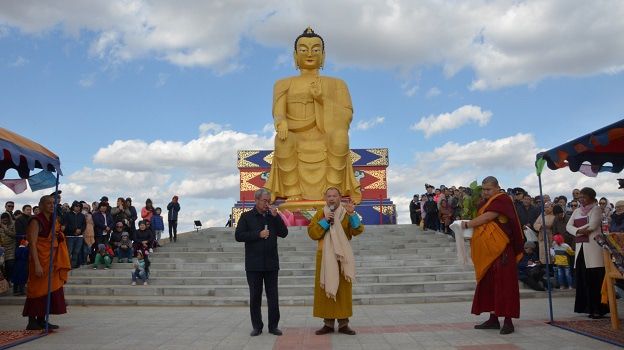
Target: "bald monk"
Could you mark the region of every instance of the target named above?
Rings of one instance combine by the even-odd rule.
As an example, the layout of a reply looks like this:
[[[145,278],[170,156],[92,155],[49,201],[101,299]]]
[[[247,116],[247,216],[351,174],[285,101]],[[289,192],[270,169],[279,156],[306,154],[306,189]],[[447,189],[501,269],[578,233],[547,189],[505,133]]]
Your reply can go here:
[[[478,211],[478,216],[472,220],[463,223],[464,228],[475,228],[471,242],[471,251],[475,269],[477,284],[472,306],[472,313],[478,315],[484,312],[490,312],[490,318],[482,324],[475,325],[475,329],[500,329],[500,334],[509,334],[515,331],[511,318],[519,318],[520,305],[519,296],[519,289],[516,266],[523,254],[523,238],[520,223],[511,198],[505,193],[501,193],[498,181],[494,176],[488,176],[482,182],[482,192],[483,200]],[[504,317],[504,323],[502,329],[497,317]]]
[[[54,198],[50,196],[42,196],[39,203],[40,213],[32,217],[27,227],[26,233],[28,238],[30,248],[28,281],[27,286],[27,296],[23,310],[23,316],[28,318],[27,330],[41,330],[47,326],[45,321],[47,301],[50,254],[50,247],[52,243],[52,228],[55,235],[54,244],[53,265],[51,283],[51,295],[50,314],[66,314],[66,308],[63,287],[68,278],[68,273],[71,268],[69,255],[64,236],[60,230],[60,226],[58,222],[53,225]],[[47,323],[48,329],[59,329],[58,325]]]
[[[353,335],[357,333],[349,327],[349,319],[352,315],[352,283],[355,277],[355,263],[350,241],[352,237],[360,234],[365,230],[356,212],[354,202],[341,203],[341,194],[337,188],[331,187],[325,191],[326,206],[318,210],[308,226],[308,233],[311,239],[318,241],[316,260],[315,283],[313,316],[325,319],[323,327],[315,332],[318,336],[334,332],[334,326],[336,319],[338,322],[338,331],[344,334]]]

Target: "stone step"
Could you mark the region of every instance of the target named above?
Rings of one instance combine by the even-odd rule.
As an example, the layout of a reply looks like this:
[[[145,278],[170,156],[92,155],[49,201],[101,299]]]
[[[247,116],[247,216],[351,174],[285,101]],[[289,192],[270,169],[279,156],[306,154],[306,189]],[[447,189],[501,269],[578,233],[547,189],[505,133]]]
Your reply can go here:
[[[220,297],[198,296],[179,296],[164,298],[160,296],[153,296],[139,295],[116,298],[88,295],[65,295],[68,305],[101,306],[211,306],[249,306],[248,296],[232,296]],[[474,290],[467,291],[421,293],[377,294],[369,294],[353,295],[353,305],[377,305],[400,304],[439,303],[471,301],[474,295]],[[284,297],[280,296],[280,305],[313,306],[313,296],[298,296]],[[537,298],[547,298],[547,293],[524,289],[520,289],[520,299]],[[24,297],[5,296],[0,299],[0,305],[24,305]],[[561,291],[555,290],[552,294],[554,298],[563,297],[569,298],[574,296],[574,290],[567,290]],[[139,285],[132,288],[149,288],[150,286]],[[464,313],[470,310],[459,310]],[[263,297],[263,305],[267,304]]]
[[[361,267],[384,267],[421,266],[448,265],[456,262],[457,258],[452,258],[442,259],[438,258],[428,259],[421,259],[415,256],[413,259],[397,260],[356,260],[355,264],[356,268]],[[167,269],[188,270],[244,270],[244,262],[201,263],[200,262],[194,263],[181,262],[179,263],[162,263],[157,261],[152,263],[150,269],[153,270]],[[312,258],[308,261],[304,262],[280,262],[280,268],[288,269],[305,268],[310,268],[315,266],[315,262]],[[127,263],[112,263],[112,269],[127,269],[132,265]]]
[[[357,283],[405,283],[431,281],[439,281],[470,280],[474,279],[474,273],[470,271],[463,272],[412,273],[378,275],[380,274],[357,274]],[[150,284],[157,286],[196,285],[234,285],[247,287],[247,280],[244,274],[238,276],[212,277],[183,277],[179,276],[171,277],[154,277],[150,278]],[[121,277],[131,278],[131,269],[121,276],[72,276],[67,285],[114,285],[119,283]],[[306,276],[280,276],[279,281],[280,285],[310,285],[314,283],[314,276],[311,274]]]
[[[456,244],[452,241],[446,240],[443,242],[436,243],[414,242],[399,242],[389,241],[367,242],[351,242],[353,250],[397,249],[441,248],[454,248]],[[158,251],[166,252],[171,251],[193,251],[197,252],[212,251],[235,251],[244,248],[244,243],[236,242],[222,242],[218,243],[204,242],[194,242],[187,245],[174,246],[172,247],[165,245],[159,248]],[[278,241],[278,250],[315,250],[318,244],[312,241],[300,242],[294,242]]]
[[[419,266],[385,267],[363,267],[356,270],[356,274],[374,274],[383,275],[401,273],[434,273],[457,272],[467,272],[474,273],[471,266],[465,267],[451,264],[449,265]],[[151,278],[162,277],[245,277],[245,271],[241,269],[235,270],[201,270],[151,269]],[[71,271],[70,282],[75,277],[119,277],[126,278],[133,269],[131,264],[128,264],[126,268],[116,268],[108,270],[94,270],[86,268],[75,269]],[[281,276],[313,276],[315,272],[315,268],[311,266],[307,268],[287,269],[281,268],[279,274]]]
[[[173,250],[167,250],[164,248],[157,248],[154,252],[155,256],[170,257],[182,257],[217,256],[241,256],[244,252],[244,247],[240,246],[238,249],[234,249],[227,251],[222,251],[208,250],[197,247],[192,250],[187,249]],[[427,254],[440,253],[455,253],[455,245],[451,246],[425,247],[417,246],[419,247],[394,248],[390,250],[392,254],[413,254],[423,253]],[[281,246],[277,248],[281,256],[297,255],[304,254],[316,254],[316,246],[312,247],[287,247],[290,248],[300,248],[298,249],[286,249]],[[353,249],[354,256],[377,255],[387,255],[389,248],[372,248],[370,249]]]
[[[244,263],[245,259],[243,252],[237,256],[231,257],[218,257],[207,255],[196,257],[187,257],[183,256],[169,257],[164,257],[155,254],[150,260],[154,263]],[[370,261],[392,260],[397,261],[413,259],[415,254],[391,254],[387,255],[367,255],[355,256],[355,260],[363,262]],[[316,253],[313,254],[309,253],[308,254],[288,255],[284,256],[280,255],[280,263],[297,262],[314,262],[316,257]],[[417,258],[426,259],[456,259],[456,253],[427,254],[421,253]],[[117,259],[113,258],[113,263],[117,263]],[[122,264],[126,264],[125,260]]]
[[[212,296],[216,297],[245,296],[249,295],[248,285],[219,285],[203,286],[173,285],[163,286],[157,285],[139,286],[131,286],[129,277],[126,284],[106,285],[65,285],[65,293],[69,295],[97,295],[109,297],[142,296],[161,296],[165,298],[180,296]],[[474,291],[476,283],[474,280],[455,280],[442,283],[435,281],[428,281],[408,283],[357,283],[353,285],[353,294],[376,294],[421,293],[458,291]],[[313,295],[315,285],[281,285],[279,291],[281,297]]]

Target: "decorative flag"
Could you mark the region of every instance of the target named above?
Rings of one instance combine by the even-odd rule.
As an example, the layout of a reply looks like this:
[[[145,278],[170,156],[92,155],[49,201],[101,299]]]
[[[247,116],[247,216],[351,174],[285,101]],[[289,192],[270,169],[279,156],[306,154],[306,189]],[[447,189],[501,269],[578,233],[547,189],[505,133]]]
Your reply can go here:
[[[26,179],[2,179],[4,180],[0,180],[1,183],[5,185],[12,190],[15,194],[19,194],[23,192],[27,189],[27,183]]]
[[[587,164],[582,164],[579,169],[580,172],[585,175],[589,177],[597,177],[598,173],[596,170],[595,172],[591,165]]]
[[[44,170],[30,177],[28,181],[30,187],[33,192],[43,189],[54,187],[56,186],[56,176],[51,172]]]
[[[546,163],[546,160],[543,158],[538,158],[535,163],[536,171],[537,175],[540,176]]]

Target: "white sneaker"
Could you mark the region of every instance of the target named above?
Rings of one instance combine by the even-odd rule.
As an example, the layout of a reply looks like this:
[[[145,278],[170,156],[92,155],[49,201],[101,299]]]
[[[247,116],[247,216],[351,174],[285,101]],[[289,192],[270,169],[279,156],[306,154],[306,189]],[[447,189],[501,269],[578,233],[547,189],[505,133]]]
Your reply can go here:
[[[93,267],[93,270],[97,270],[97,267]]]
[[[105,267],[104,270],[109,270],[109,268],[107,267]]]
[[[147,280],[146,282],[143,283],[144,286],[147,286],[148,284]]]
[[[131,284],[132,286],[136,286],[136,282],[133,281]]]
[[[153,253],[153,248],[150,248],[149,251],[149,253]]]

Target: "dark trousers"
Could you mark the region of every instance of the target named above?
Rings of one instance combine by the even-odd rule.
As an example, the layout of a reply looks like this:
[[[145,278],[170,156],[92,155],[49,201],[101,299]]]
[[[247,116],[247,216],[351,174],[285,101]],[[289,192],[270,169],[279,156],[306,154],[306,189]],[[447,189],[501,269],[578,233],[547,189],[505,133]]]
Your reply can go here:
[[[576,260],[576,274],[575,279],[577,287],[575,301],[574,312],[579,313],[587,313],[591,315],[603,315],[609,312],[608,306],[601,304],[601,289],[605,274],[605,267],[587,268],[585,262],[583,249],[581,247]]]
[[[169,220],[168,222],[169,238],[171,242],[173,238],[174,243],[176,240],[177,242],[177,220]]]
[[[253,329],[257,329],[262,330],[264,325],[262,320],[261,307],[262,301],[263,281],[267,300],[268,310],[268,329],[272,330],[278,327],[280,316],[278,298],[278,270],[274,271],[248,271],[246,272],[250,293],[250,309],[251,321]]]

